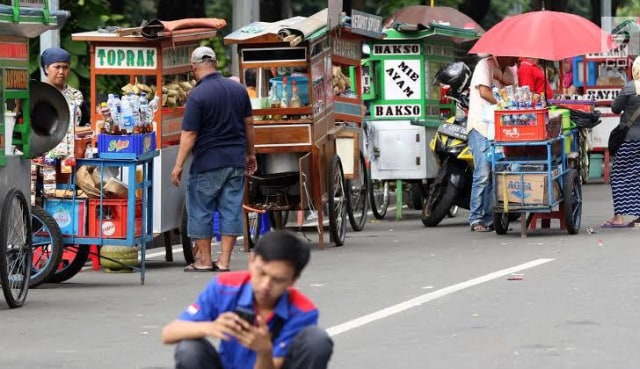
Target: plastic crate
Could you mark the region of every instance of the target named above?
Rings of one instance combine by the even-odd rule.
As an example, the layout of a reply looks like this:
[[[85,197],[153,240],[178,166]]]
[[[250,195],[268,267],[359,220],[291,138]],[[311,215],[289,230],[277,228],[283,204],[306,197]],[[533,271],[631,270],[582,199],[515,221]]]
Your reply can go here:
[[[495,142],[502,142],[529,141],[539,141],[558,136],[562,122],[559,116],[558,119],[550,120],[548,108],[541,109],[495,110]]]
[[[89,199],[89,211],[88,215],[89,225],[88,236],[92,237],[113,238],[126,238],[128,229],[127,218],[127,199],[102,199],[102,220],[101,217],[100,199]],[[135,207],[135,222],[134,237],[142,236],[142,201],[137,199]]]
[[[55,219],[63,235],[74,236],[82,236],[86,235],[87,221],[87,199],[78,199],[46,198],[43,205],[44,209]]]
[[[115,159],[135,159],[144,154],[156,150],[156,135],[155,131],[150,133],[125,135],[114,135],[102,134],[98,135],[98,140],[97,144],[98,148],[98,154],[100,158]]]

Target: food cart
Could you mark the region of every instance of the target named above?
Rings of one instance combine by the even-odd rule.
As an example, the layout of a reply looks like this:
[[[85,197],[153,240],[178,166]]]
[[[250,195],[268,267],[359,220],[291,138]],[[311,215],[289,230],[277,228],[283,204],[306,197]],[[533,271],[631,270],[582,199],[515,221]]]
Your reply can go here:
[[[370,41],[370,55],[364,66],[371,80],[371,85],[364,97],[368,102],[369,112],[365,125],[367,154],[371,164],[371,180],[384,182],[396,180],[397,220],[402,217],[403,179],[421,190],[416,193],[418,204],[427,193],[427,181],[436,177],[438,164],[428,145],[441,122],[442,112],[454,113],[455,105],[452,101],[441,101],[440,88],[433,85],[435,73],[443,66],[454,61],[457,42],[476,39],[479,35],[477,30],[455,27],[434,21],[427,25],[397,24],[383,31],[386,35],[385,39]],[[375,216],[378,204],[372,203]],[[379,214],[384,216],[385,210]]]
[[[54,87],[40,83],[29,83],[28,71],[29,63],[29,39],[37,36],[44,32],[61,28],[70,14],[65,11],[50,12],[48,1],[13,1],[11,5],[0,5],[0,96],[2,101],[0,111],[0,283],[7,304],[13,308],[22,306],[27,296],[32,261],[30,198],[30,158],[55,147],[66,131],[69,123],[69,115],[64,98]],[[16,105],[16,111],[12,114],[5,110],[7,105]]]
[[[328,206],[330,240],[339,246],[344,243],[346,231],[346,196],[342,163],[337,152],[336,141],[344,127],[335,125],[334,95],[332,81],[332,56],[330,32],[327,22],[327,9],[308,18],[296,17],[273,23],[256,22],[245,26],[225,37],[225,44],[238,44],[240,79],[250,88],[255,87],[256,97],[252,98],[255,133],[255,146],[258,159],[258,172],[248,177],[244,200],[246,220],[251,212],[274,212],[275,228],[284,228],[282,212],[297,210],[308,210],[317,215],[320,248],[324,247],[323,207]],[[299,106],[282,107],[283,90],[287,98],[293,96],[295,88],[299,97]],[[248,226],[245,224],[245,240],[249,240]],[[245,242],[245,248],[250,247],[249,242]]]

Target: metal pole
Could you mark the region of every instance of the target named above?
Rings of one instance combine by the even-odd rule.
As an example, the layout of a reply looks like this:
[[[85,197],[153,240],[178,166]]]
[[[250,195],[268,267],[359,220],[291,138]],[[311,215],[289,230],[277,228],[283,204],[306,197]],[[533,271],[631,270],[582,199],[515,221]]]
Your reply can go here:
[[[233,7],[232,26],[235,31],[251,23],[252,22],[260,20],[260,2],[251,0],[238,0],[233,2]],[[239,75],[239,66],[237,52],[237,45],[233,44],[232,47],[232,66],[231,71],[233,75]]]
[[[46,49],[50,47],[60,47],[60,35],[59,30],[50,30],[40,35],[40,55]],[[49,8],[50,12],[53,12],[59,10],[59,0],[49,0]],[[46,78],[43,71],[41,70],[41,79],[43,82]]]

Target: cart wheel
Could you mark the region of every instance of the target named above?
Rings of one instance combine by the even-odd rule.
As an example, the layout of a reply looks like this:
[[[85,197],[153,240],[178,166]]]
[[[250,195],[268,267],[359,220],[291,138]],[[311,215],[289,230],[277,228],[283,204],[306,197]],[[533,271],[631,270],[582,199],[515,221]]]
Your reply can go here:
[[[563,203],[566,227],[569,234],[577,234],[579,231],[581,221],[582,201],[581,180],[576,170],[570,169],[566,174],[564,187],[563,190]]]
[[[31,245],[31,221],[29,211],[29,206],[20,190],[13,188],[8,191],[3,203],[0,218],[0,282],[6,302],[12,309],[23,305],[27,296],[31,271],[32,250]]]
[[[63,256],[58,268],[45,282],[54,283],[61,283],[71,278],[81,271],[81,270],[85,265],[88,259],[90,251],[89,249],[89,245],[82,246],[76,245],[65,245],[63,249]],[[70,256],[69,260],[64,256]]]
[[[30,287],[35,287],[46,281],[55,271],[62,259],[63,249],[63,237],[59,226],[54,218],[45,210],[38,206],[31,206],[32,245],[33,255],[30,282]]]
[[[496,234],[501,235],[503,235],[507,233],[510,220],[509,213],[502,213],[494,212],[494,226]]]
[[[269,211],[268,213],[271,226],[274,229],[284,229],[287,223],[288,223],[289,215],[289,211]],[[280,226],[277,225],[280,224]]]
[[[347,195],[347,211],[352,229],[355,231],[362,231],[366,223],[367,217],[368,203],[367,198],[369,186],[369,179],[367,173],[364,156],[360,152],[360,172],[358,179],[348,180],[346,185]]]
[[[346,209],[345,205],[346,199],[344,187],[344,178],[342,166],[338,156],[334,155],[330,162],[329,171],[328,196],[328,207],[330,231],[333,240],[337,246],[343,246],[346,234]]]
[[[410,188],[411,205],[413,209],[418,210],[422,210],[424,199],[424,198],[421,187],[421,183],[412,183],[409,188]]]
[[[249,233],[248,238],[248,244],[250,249],[253,249],[258,241],[262,225],[262,215],[256,212],[250,211],[245,211],[245,215],[248,226]]]
[[[373,214],[376,219],[383,219],[386,214],[390,199],[389,191],[389,182],[385,181],[375,180],[370,179],[370,171],[368,171],[370,187],[369,196],[370,203],[371,209]]]
[[[180,232],[184,258],[187,265],[189,265],[195,262],[194,253],[194,245],[192,241],[188,235],[187,229],[188,215],[187,217],[186,203],[183,207],[182,218]]]

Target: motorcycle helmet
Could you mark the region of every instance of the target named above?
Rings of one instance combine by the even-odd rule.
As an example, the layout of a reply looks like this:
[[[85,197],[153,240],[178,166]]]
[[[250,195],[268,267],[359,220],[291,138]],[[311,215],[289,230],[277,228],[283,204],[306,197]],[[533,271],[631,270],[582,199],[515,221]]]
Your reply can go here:
[[[450,86],[450,94],[453,96],[459,96],[469,87],[472,74],[470,69],[464,62],[455,62],[444,66],[438,70],[435,76],[435,81],[442,84]]]

